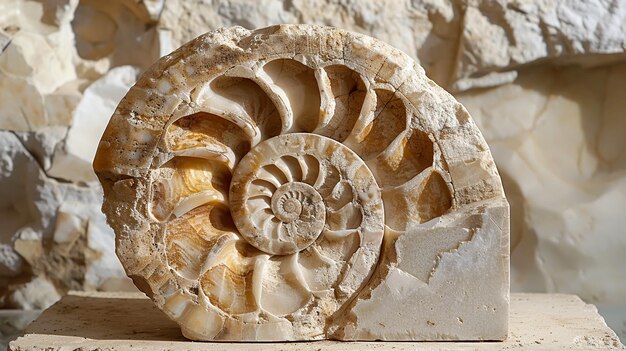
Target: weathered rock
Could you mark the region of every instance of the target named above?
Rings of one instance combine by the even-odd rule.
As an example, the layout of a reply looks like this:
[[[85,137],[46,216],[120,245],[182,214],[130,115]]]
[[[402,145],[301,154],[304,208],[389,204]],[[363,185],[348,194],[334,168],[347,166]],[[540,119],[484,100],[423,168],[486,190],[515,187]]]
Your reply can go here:
[[[99,79],[85,89],[81,100],[73,112],[72,123],[62,144],[56,152],[52,163],[47,172],[50,176],[76,182],[88,182],[97,180],[90,165],[95,155],[99,136],[105,128],[110,115],[114,112],[115,108],[128,89],[136,80],[138,69],[132,66],[120,66],[112,69]]]
[[[48,126],[68,125],[70,114],[55,114],[56,118],[50,119],[48,115],[46,99],[59,99],[57,91],[65,84],[77,78],[73,60],[75,50],[73,41],[74,37],[70,25],[78,0],[53,2],[13,1],[5,2],[2,20],[2,35],[8,39],[0,56],[0,102],[0,128],[18,131],[26,131]]]
[[[244,0],[232,0],[216,5],[210,3],[166,2],[159,25],[171,31],[173,46],[178,46],[205,32],[224,26],[240,25],[250,29],[281,23],[316,23],[330,25],[367,34],[389,43],[417,59],[433,80],[451,90],[462,91],[475,87],[495,86],[513,81],[516,77],[519,66],[548,58],[560,63],[602,64],[610,60],[625,60],[626,34],[626,6],[621,0],[563,1],[554,0],[542,1],[471,0],[440,1],[436,0],[409,0],[363,1],[347,3],[324,0],[306,1],[291,1],[287,7],[277,0],[256,1],[253,5]]]
[[[60,183],[93,177],[80,147],[72,147],[68,157],[64,143],[85,89],[116,66],[149,67],[157,58],[199,35],[222,26],[241,25],[249,29],[280,23],[322,23],[370,35],[398,47],[423,65],[429,77],[457,95],[467,106],[492,147],[512,209],[512,288],[518,291],[563,291],[578,294],[588,301],[623,301],[626,296],[621,258],[626,241],[619,211],[624,205],[623,131],[625,122],[619,106],[623,99],[621,62],[624,62],[624,3],[619,0],[561,1],[444,1],[422,0],[309,1],[231,0],[218,2],[178,1],[50,1],[10,0],[0,2],[0,129],[25,131],[16,133],[32,157],[4,150],[14,141],[9,132],[0,134],[0,169],[16,168],[10,180],[2,176],[0,191],[1,252],[0,259],[0,297],[31,278],[28,265],[13,249],[13,240],[25,226],[41,237],[51,235],[58,205],[44,206],[44,199],[56,198]],[[95,266],[86,269],[95,284],[115,286],[121,270],[118,264],[117,269]],[[47,173],[56,157],[59,181],[39,181],[34,160]],[[101,202],[97,186],[79,187],[93,196],[83,196],[76,203],[87,200],[88,208],[97,208]],[[93,235],[103,248],[112,242],[112,232],[100,221],[88,228],[102,228],[102,234]],[[73,128],[73,133],[97,142],[103,130]],[[99,254],[105,267],[113,267],[116,260],[110,247]],[[95,106],[108,104],[109,94],[100,105],[97,95],[89,99]],[[563,161],[580,160],[581,171]],[[97,108],[97,121],[109,116]],[[37,205],[24,205],[24,201],[37,201]],[[62,172],[63,167],[77,172]]]
[[[23,336],[10,343],[8,351],[38,350],[59,351],[79,346],[91,350],[98,349],[114,351],[146,350],[161,351],[181,350],[200,351],[214,351],[228,349],[247,351],[263,349],[275,349],[287,351],[302,351],[314,349],[320,351],[358,351],[362,350],[399,351],[412,351],[416,350],[433,351],[447,350],[452,351],[479,350],[483,351],[508,350],[549,350],[553,351],[592,350],[626,350],[619,340],[615,332],[609,328],[594,306],[583,302],[577,296],[562,294],[511,294],[510,338],[502,342],[405,342],[395,343],[376,341],[348,343],[332,341],[277,343],[265,343],[261,344],[229,342],[209,343],[190,342],[181,335],[176,324],[163,315],[143,294],[115,293],[72,292],[30,324]]]
[[[119,66],[131,65],[144,69],[148,68],[155,59],[169,52],[163,52],[160,37],[155,25],[163,6],[164,0],[134,1],[116,0],[112,1],[82,0],[76,10],[74,19],[72,23],[72,29],[76,37],[76,48],[78,56],[83,60],[87,61],[85,65],[93,65],[98,61],[105,65],[99,68],[92,67],[102,74],[107,70]]]
[[[509,301],[507,284],[502,284],[508,275],[508,267],[501,267],[508,259],[508,204],[493,202],[451,213],[437,223],[426,226],[416,226],[403,233],[393,233],[397,238],[386,243],[377,273],[361,294],[366,298],[354,300],[344,317],[346,326],[340,331],[341,338],[363,340],[488,340],[501,339],[507,336]]]
[[[57,180],[48,176],[39,162],[25,146],[28,142],[46,158],[46,146],[36,142],[42,139],[33,133],[19,133],[1,131],[0,136],[0,147],[3,151],[0,172],[0,214],[3,225],[0,235],[0,245],[3,254],[0,263],[0,280],[3,290],[0,305],[15,308],[44,308],[56,301],[61,294],[70,289],[95,289],[110,276],[120,276],[124,273],[113,253],[114,247],[113,234],[100,211],[101,193],[97,185],[78,185]],[[59,291],[53,294],[50,289],[44,288],[53,285]],[[35,292],[42,295],[28,295]],[[36,287],[43,284],[42,289]]]
[[[503,340],[507,335],[509,296],[509,213],[500,179],[486,143],[465,109],[448,94],[425,76],[424,71],[405,54],[373,38],[328,27],[307,25],[282,25],[251,31],[238,26],[207,33],[160,60],[133,86],[116,109],[98,147],[93,166],[105,191],[103,210],[116,233],[118,255],[129,276],[191,339],[256,341],[333,339],[352,340]]]
[[[9,342],[19,337],[23,332],[27,325],[31,323],[34,319],[38,317],[41,312],[40,310],[0,310],[0,349],[8,349]]]
[[[32,280],[20,286],[9,294],[4,306],[17,308],[28,310],[39,310],[47,308],[56,302],[62,296],[51,282],[44,275],[40,275]]]
[[[118,38],[110,42],[119,49],[119,53],[92,59],[81,57],[76,48],[76,34],[84,19],[96,26],[85,14],[103,3],[68,1],[11,1],[0,3],[0,128],[11,132],[0,132],[0,148],[2,152],[0,167],[0,220],[3,224],[0,235],[0,306],[20,308],[46,307],[69,289],[94,289],[113,285],[125,275],[114,253],[114,236],[100,211],[102,195],[90,165],[99,138],[114,107],[133,82],[140,67],[148,67],[159,54],[156,30],[153,26],[146,26],[158,18],[159,5],[156,1],[145,6],[134,2],[114,1],[106,3],[107,14],[121,32]],[[33,301],[28,301],[29,294],[39,290],[30,283],[39,278],[53,284],[59,291],[43,300],[33,295]],[[124,60],[124,52],[137,52],[134,60]],[[127,40],[129,44],[123,48],[118,45],[119,38]],[[126,62],[138,65],[114,68]],[[138,49],[136,38],[145,39]],[[106,26],[100,26],[94,30],[104,32]],[[84,35],[77,40],[84,44]],[[79,22],[74,17],[82,14]],[[154,51],[153,57],[145,51]]]
[[[626,257],[619,253],[626,249],[626,243],[623,239],[626,220],[620,213],[626,206],[626,140],[623,135],[626,125],[623,103],[626,98],[626,64],[622,63],[587,69],[576,67],[553,68],[547,67],[524,71],[514,83],[476,93],[466,93],[459,97],[476,119],[488,140],[502,176],[512,211],[512,285],[515,290],[526,290],[575,292],[586,300],[620,303],[626,288],[622,279],[623,271],[614,267],[626,267]]]

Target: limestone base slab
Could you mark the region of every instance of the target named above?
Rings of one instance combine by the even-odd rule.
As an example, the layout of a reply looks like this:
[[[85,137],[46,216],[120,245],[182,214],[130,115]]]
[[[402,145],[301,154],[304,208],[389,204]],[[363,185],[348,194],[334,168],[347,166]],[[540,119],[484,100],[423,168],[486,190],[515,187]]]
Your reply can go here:
[[[26,329],[25,335],[9,344],[9,351],[42,350],[94,350],[99,349],[115,351],[136,350],[294,350],[455,350],[626,350],[614,332],[607,326],[594,305],[586,304],[575,295],[555,294],[511,294],[509,335],[506,341],[500,342],[349,342],[327,341],[284,343],[256,343],[190,342],[183,337],[177,325],[160,312],[150,300],[138,293],[84,293],[72,292],[47,310]]]

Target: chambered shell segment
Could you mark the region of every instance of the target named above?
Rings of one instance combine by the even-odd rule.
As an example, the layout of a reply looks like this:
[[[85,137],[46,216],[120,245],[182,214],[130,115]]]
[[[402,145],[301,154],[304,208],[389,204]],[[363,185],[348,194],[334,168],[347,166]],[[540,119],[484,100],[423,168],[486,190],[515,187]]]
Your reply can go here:
[[[232,215],[239,232],[250,244],[262,251],[277,255],[293,254],[306,249],[315,242],[315,246],[308,250],[324,251],[323,245],[333,240],[317,240],[321,233],[324,238],[335,238],[357,234],[377,237],[369,249],[376,251],[384,225],[383,208],[380,192],[373,176],[363,161],[347,147],[329,138],[314,134],[293,133],[278,136],[260,143],[244,157],[237,167],[230,188],[230,206]],[[372,228],[376,233],[367,233]]]
[[[425,77],[423,70],[404,54],[372,38],[327,27],[303,26],[274,26],[252,32],[236,26],[203,35],[164,58],[146,72],[119,105],[103,137],[93,165],[105,191],[104,210],[117,236],[118,255],[131,278],[168,316],[179,323],[186,337],[201,340],[301,340],[326,338],[328,325],[368,282],[378,262],[385,232],[398,233],[436,218],[462,204],[475,201],[489,183],[453,183],[461,170],[489,155],[487,149],[467,149],[466,145],[484,145],[484,141],[462,107]]]

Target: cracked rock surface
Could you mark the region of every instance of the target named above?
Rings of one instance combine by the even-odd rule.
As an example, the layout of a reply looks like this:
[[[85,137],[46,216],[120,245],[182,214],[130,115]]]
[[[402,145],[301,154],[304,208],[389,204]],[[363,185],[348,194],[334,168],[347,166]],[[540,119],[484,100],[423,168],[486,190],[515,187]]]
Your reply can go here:
[[[254,1],[235,0],[208,2],[172,1],[30,1],[10,0],[0,3],[0,181],[0,305],[4,307],[45,308],[68,289],[117,289],[124,286],[124,273],[113,252],[113,234],[100,212],[101,194],[89,164],[106,123],[118,101],[138,76],[158,58],[198,35],[223,26],[240,25],[250,29],[278,23],[324,23],[376,37],[406,52],[424,67],[428,76],[452,93],[468,108],[489,144],[501,175],[511,208],[512,290],[577,293],[589,302],[622,302],[626,295],[626,284],[623,278],[626,220],[621,211],[626,205],[626,174],[624,101],[626,17],[625,3],[619,0],[565,1],[434,1]]]
[[[467,111],[449,94],[425,76],[424,70],[405,54],[383,42],[361,34],[320,25],[277,25],[250,31],[240,27],[223,28],[198,37],[157,62],[139,78],[115,110],[99,144],[93,166],[104,190],[103,211],[116,234],[116,254],[137,286],[193,340],[278,341],[334,339],[343,340],[504,340],[508,332],[509,296],[509,212],[502,185],[488,146]]]

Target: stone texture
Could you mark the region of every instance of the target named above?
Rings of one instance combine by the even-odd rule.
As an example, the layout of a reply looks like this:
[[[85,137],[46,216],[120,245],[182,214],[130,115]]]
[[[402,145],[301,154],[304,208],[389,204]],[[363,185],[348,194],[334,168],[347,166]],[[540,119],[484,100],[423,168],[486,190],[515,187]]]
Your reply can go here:
[[[98,17],[92,3],[73,1],[16,1],[0,3],[0,43],[0,130],[0,148],[3,152],[0,167],[0,217],[4,225],[0,237],[0,307],[33,309],[47,307],[69,289],[91,289],[130,286],[114,253],[114,235],[100,211],[102,194],[90,165],[99,137],[118,101],[135,79],[139,68],[147,66],[160,55],[157,49],[152,57],[144,51],[136,61],[114,60],[112,56],[83,58],[77,50],[76,34],[79,23],[73,19],[77,13]],[[133,3],[115,2],[112,18],[128,17]],[[149,32],[144,25],[154,20],[149,15],[140,15],[134,31]],[[112,68],[126,62],[138,65]],[[132,41],[131,31],[126,31],[124,37]],[[117,29],[125,30],[123,20]]]
[[[466,105],[488,141],[503,178],[512,213],[512,290],[517,291],[558,291],[578,294],[588,302],[623,302],[626,294],[622,281],[626,243],[620,209],[625,207],[623,139],[620,134],[626,122],[621,108],[624,53],[624,3],[619,0],[565,1],[332,1],[258,1],[232,0],[216,2],[176,1],[34,1],[10,0],[0,2],[0,129],[15,131],[32,158],[13,152],[3,154],[0,169],[31,169],[33,157],[47,172],[54,158],[67,159],[65,176],[93,177],[89,165],[77,156],[65,157],[64,141],[85,89],[113,68],[123,66],[145,69],[156,59],[198,35],[222,26],[240,25],[250,29],[280,23],[312,23],[327,24],[370,35],[396,46],[423,65],[429,77],[450,91]],[[12,249],[15,238],[25,226],[44,236],[38,222],[55,223],[56,210],[42,211],[33,217],[23,208],[21,193],[9,189],[23,188],[45,197],[56,192],[57,182],[28,183],[38,172],[3,179],[0,219],[12,225],[1,228],[0,251],[0,297],[37,277],[29,273],[29,265]],[[124,283],[119,269],[89,269],[104,278],[98,288],[117,287]],[[80,188],[95,195],[80,198],[90,209],[101,206],[98,186]],[[89,228],[100,228],[102,242],[113,242],[113,232],[100,220]],[[81,132],[95,143],[103,131],[90,128]],[[582,173],[570,165],[554,167],[564,160],[581,160]],[[106,120],[111,112],[98,108],[93,111],[95,120]],[[112,264],[116,259],[110,247],[98,254]],[[12,133],[1,133],[1,150],[13,140]],[[112,94],[102,98],[109,105]]]
[[[340,333],[343,338],[362,340],[448,340],[499,339],[507,335],[509,320],[509,305],[507,284],[501,284],[508,276],[508,268],[502,269],[502,262],[508,255],[508,231],[508,204],[504,203],[479,204],[480,209],[472,208],[454,213],[443,221],[425,228],[416,226],[385,246],[377,275],[372,280],[380,280],[377,285],[369,284],[364,292],[365,298],[354,301],[349,309],[350,313],[344,316],[346,325]]]
[[[4,195],[0,198],[4,225],[1,234],[3,255],[0,262],[3,274],[0,279],[3,292],[2,305],[6,307],[32,309],[43,309],[53,303],[68,289],[95,289],[111,276],[115,277],[123,274],[122,267],[113,255],[113,235],[100,211],[101,191],[95,184],[85,185],[70,183],[51,177],[45,172],[37,159],[29,151],[18,133],[2,131],[0,141],[3,150],[0,177],[0,192]]]
[[[269,349],[290,350],[420,350],[625,350],[624,346],[620,343],[615,334],[606,324],[593,305],[586,304],[575,296],[559,294],[511,294],[511,312],[509,337],[503,342],[405,342],[398,343],[380,342],[356,342],[350,343],[331,341],[288,343],[202,343],[186,341],[180,333],[177,325],[162,314],[149,299],[140,294],[102,293],[72,293],[41,315],[27,330],[25,335],[10,343],[9,351],[62,350],[79,348],[117,351],[130,350],[222,350],[226,349],[249,350],[265,350]]]
[[[186,337],[196,340],[273,341],[332,339],[352,340],[501,340],[506,338],[509,300],[509,215],[501,182],[485,141],[465,109],[434,82],[405,54],[376,39],[330,27],[311,25],[279,25],[252,31],[239,27],[224,28],[198,37],[157,62],[136,83],[118,105],[101,139],[93,167],[104,189],[103,211],[116,234],[118,255],[128,275],[180,328]],[[451,288],[463,293],[460,298],[448,293]],[[412,310],[399,311],[398,306],[417,306]]]
[[[593,1],[557,1],[458,0],[450,1],[424,0],[337,2],[323,0],[307,1],[293,1],[283,7],[282,1],[272,0],[257,1],[252,6],[246,0],[232,0],[215,5],[211,3],[167,2],[159,25],[172,30],[172,45],[177,46],[209,30],[224,26],[241,25],[247,28],[256,28],[277,23],[319,23],[372,35],[418,59],[431,78],[448,89],[461,91],[475,87],[499,85],[514,80],[519,66],[548,58],[557,62],[586,63],[617,59],[623,60],[626,41],[626,6],[621,0]],[[594,57],[602,54],[614,57]]]
[[[132,66],[120,66],[112,69],[85,89],[82,98],[73,112],[72,122],[64,138],[64,142],[55,156],[47,173],[51,176],[75,182],[92,182],[96,180],[95,176],[91,169],[90,165],[94,157],[97,146],[97,140],[94,136],[100,135],[108,122],[107,116],[112,114],[119,101],[135,81],[139,70]]]
[[[42,311],[38,310],[33,311],[23,310],[0,310],[0,349],[8,350],[8,344],[20,336],[22,336],[25,328],[29,324],[39,316]]]
[[[620,213],[626,204],[626,155],[623,151],[626,147],[622,132],[626,126],[626,119],[622,107],[626,92],[623,82],[626,77],[626,66],[622,63],[587,69],[576,67],[551,68],[547,67],[523,71],[514,83],[476,93],[466,93],[458,96],[483,128],[499,168],[511,206],[512,218],[512,288],[539,291],[569,291],[578,293],[587,300],[621,304],[626,288],[622,270],[612,268],[626,266],[626,258],[621,253],[626,247],[623,240],[626,221]]]

